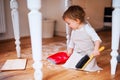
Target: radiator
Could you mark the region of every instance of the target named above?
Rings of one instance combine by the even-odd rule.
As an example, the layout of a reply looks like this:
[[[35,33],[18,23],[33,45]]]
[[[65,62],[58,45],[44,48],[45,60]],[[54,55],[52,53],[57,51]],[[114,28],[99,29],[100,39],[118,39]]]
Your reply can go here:
[[[5,18],[4,5],[4,0],[0,0],[0,33],[5,33],[6,31]]]

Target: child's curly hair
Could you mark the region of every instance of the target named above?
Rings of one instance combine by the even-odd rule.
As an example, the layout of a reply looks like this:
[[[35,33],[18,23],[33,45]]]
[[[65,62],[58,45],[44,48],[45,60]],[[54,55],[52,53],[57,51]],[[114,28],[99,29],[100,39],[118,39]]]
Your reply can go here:
[[[85,12],[82,7],[81,7],[77,5],[73,5],[71,6],[65,11],[63,15],[63,19],[65,20],[65,18],[69,18],[74,20],[78,19],[82,22],[84,22]]]

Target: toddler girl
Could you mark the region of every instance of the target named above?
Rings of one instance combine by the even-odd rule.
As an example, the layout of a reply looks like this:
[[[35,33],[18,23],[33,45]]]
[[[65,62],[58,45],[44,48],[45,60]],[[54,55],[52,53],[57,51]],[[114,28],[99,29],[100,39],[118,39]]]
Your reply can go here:
[[[67,68],[71,68],[76,69],[75,67],[78,62],[81,58],[87,54],[88,55],[94,54],[93,55],[95,56],[93,57],[100,55],[99,49],[101,42],[102,42],[100,38],[95,31],[85,20],[85,13],[82,7],[76,5],[72,5],[74,6],[70,6],[64,13],[63,16],[63,20],[67,23],[70,28],[72,28],[71,36],[69,45],[68,46],[68,50],[67,52],[70,57],[63,66]],[[99,67],[98,67],[95,57],[85,68],[84,70],[87,71],[92,71],[90,72],[101,70],[103,70]]]

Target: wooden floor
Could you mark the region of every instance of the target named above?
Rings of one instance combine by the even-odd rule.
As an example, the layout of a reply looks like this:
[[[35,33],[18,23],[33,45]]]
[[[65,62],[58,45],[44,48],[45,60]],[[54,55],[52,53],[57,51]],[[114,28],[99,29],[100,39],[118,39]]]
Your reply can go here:
[[[98,32],[103,42],[102,45],[104,45],[106,47],[105,49],[100,56],[97,57],[98,65],[103,68],[103,70],[99,72],[86,72],[77,70],[67,69],[64,68],[60,66],[62,65],[55,65],[47,61],[46,58],[50,55],[56,52],[61,51],[66,51],[66,39],[63,37],[56,37],[49,39],[43,39],[42,54],[43,54],[42,59],[43,66],[42,70],[43,74],[43,80],[120,80],[120,66],[119,62],[117,66],[116,74],[115,76],[111,76],[110,71],[110,63],[111,55],[110,57],[111,47],[111,32],[110,30],[104,31],[105,30]],[[32,57],[31,47],[30,38],[28,37],[26,38],[22,38],[21,41],[21,54],[22,58],[26,58],[28,61],[27,60],[27,65],[25,70],[7,71],[0,71],[0,80],[34,80],[34,76],[33,75],[34,71],[32,67],[33,62]],[[6,60],[11,59],[16,59],[16,52],[15,47],[14,40],[9,40],[5,41],[0,41],[0,68],[2,67]]]

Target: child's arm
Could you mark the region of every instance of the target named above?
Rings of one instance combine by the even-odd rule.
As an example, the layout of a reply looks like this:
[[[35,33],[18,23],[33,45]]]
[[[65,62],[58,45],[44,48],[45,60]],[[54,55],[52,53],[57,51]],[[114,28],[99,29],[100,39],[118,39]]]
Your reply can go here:
[[[96,56],[100,55],[99,49],[101,42],[100,40],[96,40],[94,43],[95,45],[94,49],[92,53],[95,57]]]
[[[71,38],[69,43],[67,53],[69,57],[73,52],[75,44],[74,43],[72,39]],[[71,35],[72,35],[72,34],[71,33]]]
[[[85,28],[88,34],[94,42],[95,47],[94,48],[93,52],[91,53],[95,56],[100,55],[99,48],[102,41],[96,32],[93,27],[90,26],[92,25],[88,24]]]
[[[68,56],[70,56],[73,52],[73,48],[69,48],[67,52]]]

